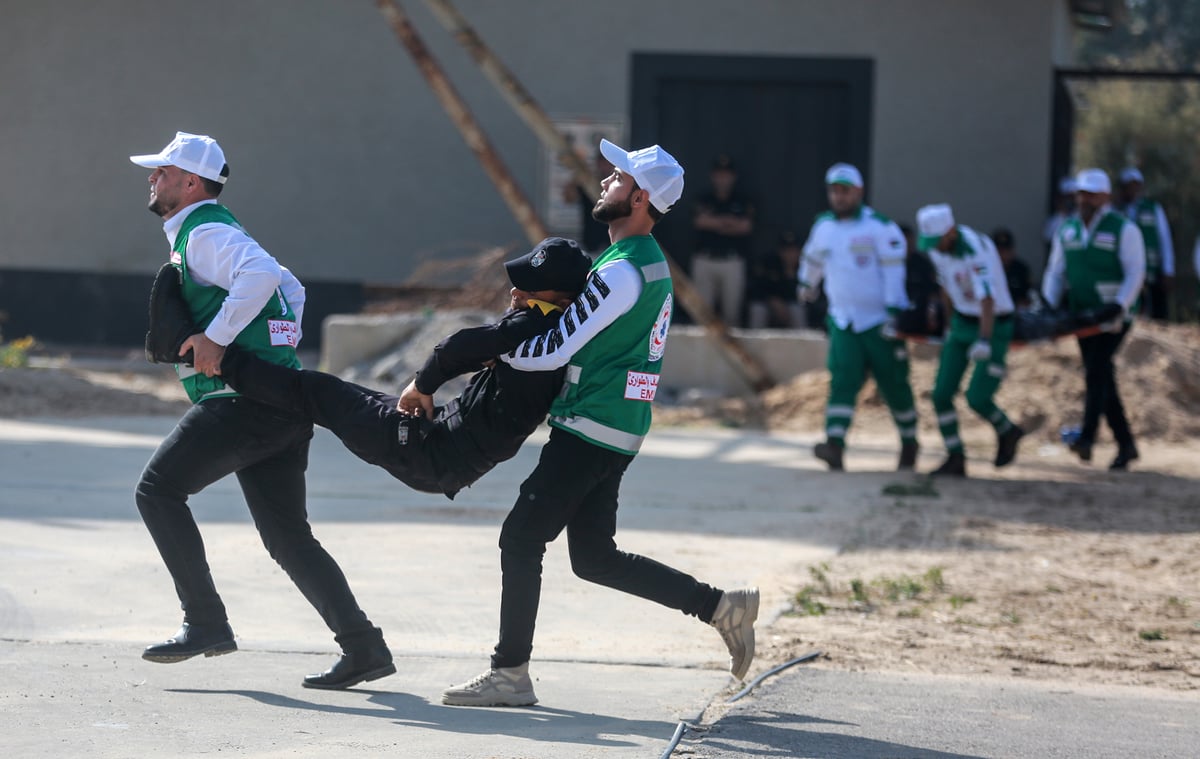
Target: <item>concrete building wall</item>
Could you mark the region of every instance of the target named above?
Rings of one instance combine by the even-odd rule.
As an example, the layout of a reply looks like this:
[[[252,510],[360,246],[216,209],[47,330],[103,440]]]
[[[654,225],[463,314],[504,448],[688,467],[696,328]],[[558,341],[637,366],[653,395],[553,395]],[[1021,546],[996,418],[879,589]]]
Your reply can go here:
[[[6,0],[0,34],[0,267],[117,272],[148,272],[164,252],[157,220],[137,207],[145,202],[145,171],[128,163],[126,155],[158,150],[179,129],[211,133],[225,146],[233,174],[223,199],[266,246],[305,279],[399,281],[422,260],[484,245],[523,243],[521,232],[373,4],[365,0],[215,0],[199,3],[128,0],[42,2]],[[1009,223],[1031,258],[1045,203],[1053,62],[1062,54],[1065,14],[1052,0],[844,0],[834,3],[817,0],[611,0],[602,4],[524,0],[457,0],[457,5],[550,113],[626,121],[632,52],[868,57],[875,60],[872,166],[865,167],[874,205],[899,219],[911,219],[919,204],[944,200],[954,203],[962,221],[983,228]],[[541,197],[542,153],[533,137],[419,1],[403,3],[522,185],[536,199]]]

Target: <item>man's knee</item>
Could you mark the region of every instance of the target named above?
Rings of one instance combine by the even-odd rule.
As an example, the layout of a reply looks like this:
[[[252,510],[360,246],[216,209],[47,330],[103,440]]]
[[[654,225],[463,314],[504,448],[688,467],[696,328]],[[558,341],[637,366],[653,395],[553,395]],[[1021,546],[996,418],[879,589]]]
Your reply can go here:
[[[601,582],[611,574],[615,561],[620,554],[611,541],[571,541],[569,548],[569,553],[573,572],[578,578],[591,582]]]

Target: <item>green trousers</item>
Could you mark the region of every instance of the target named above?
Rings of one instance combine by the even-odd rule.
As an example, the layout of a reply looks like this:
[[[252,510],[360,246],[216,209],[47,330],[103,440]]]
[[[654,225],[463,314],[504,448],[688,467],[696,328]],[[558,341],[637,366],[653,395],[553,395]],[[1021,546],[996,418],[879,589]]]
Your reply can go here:
[[[879,326],[861,333],[840,329],[831,319],[827,321],[829,338],[827,365],[831,375],[830,391],[825,420],[826,437],[830,442],[844,446],[847,432],[851,424],[858,394],[870,372],[891,412],[903,443],[916,441],[917,416],[909,379],[909,366],[907,349],[904,341],[885,338]]]
[[[979,322],[956,313],[952,317],[950,330],[942,349],[932,397],[939,427],[948,452],[963,452],[963,446],[959,433],[957,413],[955,409],[954,398],[970,363],[968,352],[972,344],[978,340]],[[1012,337],[1013,323],[1011,319],[996,320],[990,342],[992,352],[989,361],[977,363],[965,394],[968,406],[992,425],[998,435],[1007,431],[1013,425],[993,399],[1006,373],[1005,363],[1007,351]]]

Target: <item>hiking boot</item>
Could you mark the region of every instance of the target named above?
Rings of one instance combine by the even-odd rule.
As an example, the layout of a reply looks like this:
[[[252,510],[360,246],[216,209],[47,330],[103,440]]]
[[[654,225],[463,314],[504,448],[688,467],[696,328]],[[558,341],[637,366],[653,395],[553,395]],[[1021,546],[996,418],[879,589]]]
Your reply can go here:
[[[1005,432],[998,435],[997,450],[994,464],[996,468],[1007,466],[1015,459],[1019,442],[1025,433],[1019,426],[1013,425]]]
[[[962,451],[949,453],[945,461],[936,469],[929,473],[933,476],[945,476],[966,477],[965,455]]]
[[[1128,469],[1128,464],[1140,457],[1136,445],[1130,444],[1129,445],[1120,447],[1116,456],[1109,467],[1110,471],[1122,471]]]
[[[516,667],[496,669],[492,668],[464,684],[452,687],[443,692],[442,703],[446,705],[469,706],[528,706],[538,703],[528,672],[529,662]]]
[[[844,471],[843,458],[843,446],[832,442],[826,441],[815,445],[813,452],[815,457],[825,462],[831,471]]]
[[[725,591],[722,595],[710,624],[719,631],[731,655],[730,669],[731,673],[738,681],[744,679],[755,654],[755,632],[753,626],[758,614],[760,596],[758,588],[750,588],[741,590]]]
[[[1092,444],[1088,441],[1078,439],[1068,445],[1068,449],[1076,454],[1082,462],[1090,462],[1092,459]]]
[[[897,471],[914,471],[920,444],[915,440],[910,441],[902,441],[902,446],[897,467]]]

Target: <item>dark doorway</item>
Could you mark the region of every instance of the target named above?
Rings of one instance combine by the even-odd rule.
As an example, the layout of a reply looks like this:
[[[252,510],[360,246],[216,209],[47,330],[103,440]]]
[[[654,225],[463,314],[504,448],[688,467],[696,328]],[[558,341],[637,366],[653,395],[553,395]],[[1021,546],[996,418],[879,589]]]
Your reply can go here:
[[[686,267],[693,242],[691,220],[696,199],[708,189],[711,164],[718,154],[729,154],[737,169],[741,191],[750,197],[758,210],[754,248],[758,253],[771,249],[781,230],[793,229],[803,240],[816,213],[826,208],[823,172],[836,161],[849,161],[862,169],[869,183],[873,61],[864,59],[638,54],[633,55],[630,148],[658,143],[672,153],[686,169],[686,186],[682,200],[656,229],[655,236]]]

